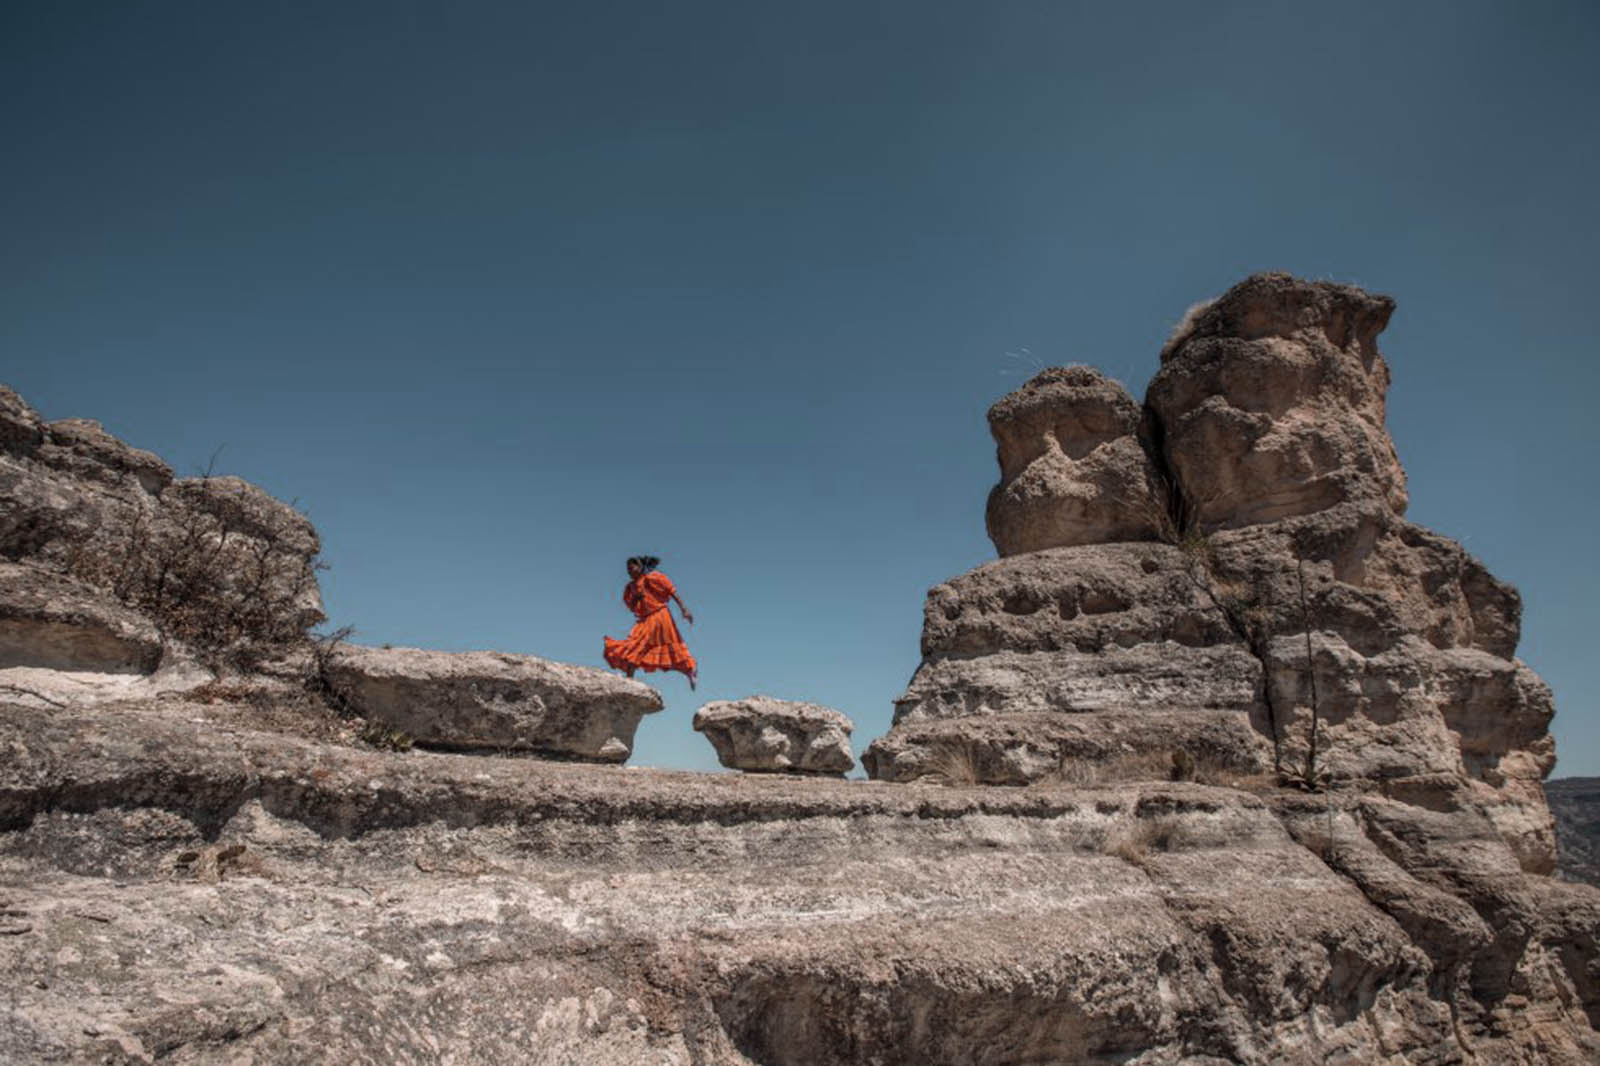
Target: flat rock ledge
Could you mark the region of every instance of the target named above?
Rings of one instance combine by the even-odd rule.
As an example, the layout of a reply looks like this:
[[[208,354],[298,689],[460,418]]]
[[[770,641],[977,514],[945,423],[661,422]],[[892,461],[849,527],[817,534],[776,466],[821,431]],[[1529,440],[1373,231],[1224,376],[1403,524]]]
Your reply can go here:
[[[485,651],[449,652],[409,648],[380,648],[346,645],[337,649],[327,671],[330,684],[360,715],[406,734],[419,745],[447,750],[525,752],[560,758],[619,763],[630,757],[636,728],[643,715],[663,709],[661,695],[647,685],[597,669],[528,656]]]
[[[842,775],[855,767],[849,740],[854,724],[841,712],[821,705],[757,696],[739,700],[710,702],[699,708],[693,719],[693,728],[707,736],[723,766],[751,772],[779,772],[825,775]]]

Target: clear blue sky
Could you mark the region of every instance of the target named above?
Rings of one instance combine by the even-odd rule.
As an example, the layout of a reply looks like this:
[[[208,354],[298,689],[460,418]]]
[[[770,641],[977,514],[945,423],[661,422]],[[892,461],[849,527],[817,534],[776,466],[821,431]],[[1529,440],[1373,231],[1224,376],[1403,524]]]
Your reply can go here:
[[[599,666],[601,634],[623,634],[622,558],[655,552],[699,619],[688,635],[705,671],[698,695],[674,674],[660,681],[669,708],[641,727],[635,762],[710,769],[715,756],[688,723],[700,701],[760,692],[836,705],[856,720],[858,749],[888,728],[892,701],[915,667],[926,588],[992,557],[981,514],[996,471],[983,413],[1030,368],[1005,353],[1101,366],[1141,396],[1166,333],[1187,306],[1262,268],[1354,282],[1399,299],[1383,344],[1394,374],[1389,423],[1411,480],[1411,519],[1461,541],[1525,596],[1523,655],[1557,690],[1558,775],[1600,774],[1597,722],[1595,332],[1600,8],[1592,3],[762,3],[12,3],[0,5],[0,374],[48,417],[89,416],[190,474],[224,445],[219,465],[307,508],[325,540],[327,611],[366,642],[511,650]]]

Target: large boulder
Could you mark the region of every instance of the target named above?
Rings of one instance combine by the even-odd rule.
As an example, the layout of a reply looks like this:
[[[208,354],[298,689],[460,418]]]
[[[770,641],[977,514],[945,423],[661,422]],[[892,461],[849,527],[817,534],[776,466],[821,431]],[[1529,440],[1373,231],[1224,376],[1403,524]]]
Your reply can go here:
[[[520,655],[485,651],[455,652],[342,645],[331,655],[325,674],[336,693],[362,716],[404,733],[420,744],[445,750],[526,752],[556,757],[620,763],[631,755],[634,734],[642,717],[664,707],[659,693],[649,686],[602,670]]]
[[[1045,370],[991,407],[987,415],[1002,476],[988,497],[986,527],[1001,557],[1051,548],[1110,541],[1158,539],[1170,525],[1164,488],[1141,437],[1142,410],[1121,385],[1092,368],[1078,366]]]
[[[697,711],[691,724],[695,730],[704,733],[715,749],[722,766],[748,771],[840,775],[855,767],[848,736],[854,730],[850,719],[839,711],[816,704],[781,700],[760,696],[738,700],[708,702]]]
[[[1159,425],[1165,460],[1182,491],[1188,519],[1204,530],[1238,527],[1313,512],[1345,501],[1358,501],[1373,509],[1403,513],[1406,505],[1405,478],[1385,425],[1385,395],[1391,375],[1376,343],[1395,306],[1393,299],[1344,285],[1299,280],[1285,274],[1257,274],[1193,313],[1161,354],[1161,368],[1147,389],[1146,406]]]

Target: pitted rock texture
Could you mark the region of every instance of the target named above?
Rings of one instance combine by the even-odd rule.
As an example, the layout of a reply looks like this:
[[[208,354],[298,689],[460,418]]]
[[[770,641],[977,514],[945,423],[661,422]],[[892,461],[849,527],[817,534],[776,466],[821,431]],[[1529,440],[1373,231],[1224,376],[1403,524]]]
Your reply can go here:
[[[223,647],[280,645],[299,639],[324,617],[316,577],[317,535],[306,517],[247,482],[231,477],[174,478],[172,471],[158,456],[129,446],[86,418],[45,422],[13,390],[0,385],[0,558],[60,573],[149,618],[168,638]]]
[[[953,716],[1057,710],[1074,712],[1144,706],[1182,706],[1229,709],[1263,715],[1261,662],[1241,643],[1226,614],[1190,574],[1190,560],[1180,549],[1164,544],[1142,543],[1059,549],[1005,558],[930,589],[925,606],[922,645],[923,663],[896,704],[895,723]]]
[[[1369,294],[1352,286],[1303,281],[1284,274],[1260,274],[1245,280],[1191,317],[1162,353],[1162,366],[1147,390],[1146,407],[1158,422],[1166,461],[1182,490],[1188,520],[1204,531],[1274,521],[1350,501],[1401,515],[1406,507],[1405,478],[1385,425],[1385,396],[1391,375],[1376,342],[1396,306],[1391,298]]]
[[[623,762],[630,756],[637,726],[643,715],[663,709],[660,694],[649,686],[603,670],[520,655],[484,651],[455,652],[341,645],[331,657],[325,676],[339,696],[363,716],[404,733],[420,744],[455,750],[483,749],[521,751],[607,762]]]
[[[691,727],[707,736],[723,766],[748,771],[840,775],[852,770],[855,764],[849,740],[854,725],[844,713],[821,705],[756,696],[734,701],[713,701],[702,706],[694,716]]]
[[[1556,863],[1553,824],[1540,787],[1553,762],[1550,689],[1514,656],[1520,633],[1521,599],[1455,543],[1404,520],[1404,477],[1383,422],[1389,369],[1376,344],[1395,302],[1353,288],[1271,274],[1251,277],[1193,313],[1167,346],[1140,418],[1125,408],[1114,425],[1148,439],[1175,523],[1166,545],[1110,534],[1106,542],[1010,555],[930,589],[924,612],[921,666],[896,704],[895,729],[877,749],[897,755],[868,765],[917,767],[936,754],[927,722],[970,721],[974,751],[997,751],[984,717],[1129,710],[1232,710],[1272,747],[1274,769],[1303,783],[1358,782],[1435,809],[1472,809],[1496,828],[1527,872],[1548,873]],[[1074,403],[1045,396],[1092,385],[1091,375],[1071,369],[1047,372],[995,406],[1021,424]],[[985,756],[997,780],[1018,776]],[[1057,747],[1046,728],[1039,740],[1049,752]]]
[[[1580,1064],[1595,1061],[1600,891],[1523,872],[1492,826],[1472,811],[1430,811],[1359,789],[1316,795],[1153,780],[1004,789],[900,785],[768,775],[703,775],[457,755],[377,753],[251,729],[252,708],[171,700],[87,710],[0,706],[0,749],[30,757],[0,759],[0,961],[12,991],[0,1004],[0,1060],[11,1062],[336,1062],[732,1066],[979,1063]]]
[[[1170,523],[1164,486],[1141,437],[1142,410],[1121,385],[1088,366],[1047,369],[990,408],[988,419],[1002,476],[989,497],[986,512],[987,530],[1000,556],[1103,541],[1159,539]]]

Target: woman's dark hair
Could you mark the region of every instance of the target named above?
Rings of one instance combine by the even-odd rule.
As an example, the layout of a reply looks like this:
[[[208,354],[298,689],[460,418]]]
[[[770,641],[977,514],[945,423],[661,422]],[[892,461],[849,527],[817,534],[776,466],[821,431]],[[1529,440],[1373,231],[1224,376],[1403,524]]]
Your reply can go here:
[[[638,563],[645,570],[650,570],[655,568],[660,562],[660,558],[654,556],[643,555],[631,557],[626,561],[630,564]]]

